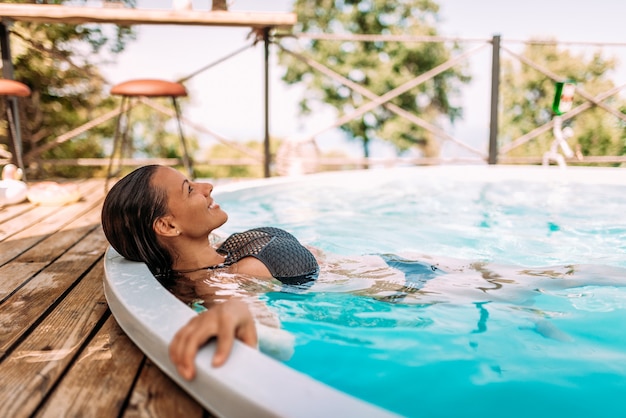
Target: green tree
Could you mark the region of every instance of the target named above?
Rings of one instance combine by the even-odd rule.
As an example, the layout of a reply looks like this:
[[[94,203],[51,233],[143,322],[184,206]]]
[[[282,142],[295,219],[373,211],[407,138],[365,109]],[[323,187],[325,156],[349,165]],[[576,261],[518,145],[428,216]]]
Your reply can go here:
[[[204,166],[196,165],[195,170],[198,177],[202,177],[218,179],[225,178],[260,178],[264,177],[264,169],[262,160],[257,162],[259,163],[252,165],[243,164],[239,165],[218,165]],[[250,155],[246,154],[239,149],[234,148],[223,143],[217,143],[204,151],[204,159],[209,160],[214,159],[218,160],[222,159],[231,160],[251,160]],[[241,144],[247,149],[254,151],[263,156],[263,143],[255,140],[250,140]],[[282,139],[272,138],[270,142],[270,152],[272,156],[276,156],[276,151],[280,146]]]
[[[128,41],[134,39],[132,28],[91,24],[76,25],[18,22],[10,26],[15,79],[28,85],[34,94],[21,102],[21,121],[25,155],[29,155],[31,163],[39,157],[51,159],[58,158],[103,157],[102,143],[104,138],[111,138],[114,127],[113,122],[96,127],[39,155],[38,149],[59,136],[82,125],[116,106],[116,101],[109,97],[105,81],[97,68],[104,60],[122,51]],[[60,167],[47,174],[64,175],[89,174],[93,169],[70,167]],[[6,129],[0,134],[2,143],[8,143]],[[123,0],[127,6],[134,7],[136,0]],[[15,1],[15,3],[35,3],[35,1]],[[62,4],[66,1],[59,0],[54,3]]]
[[[502,121],[500,131],[501,146],[506,144],[544,124],[550,122],[553,116],[552,108],[555,92],[555,81],[533,67],[514,59],[506,59],[502,64],[501,92],[502,102]],[[616,87],[611,79],[616,67],[616,59],[605,57],[602,51],[584,52],[576,53],[553,44],[528,43],[521,55],[537,65],[566,80],[574,80],[577,86],[593,97]],[[617,156],[626,154],[626,132],[623,121],[601,108],[594,106],[564,123],[573,128],[574,136],[568,140],[569,145],[577,149],[586,156],[610,155]],[[510,151],[509,156],[540,156],[549,149],[554,137],[551,130]],[[619,96],[613,96],[602,102],[623,112],[626,104]],[[583,104],[586,100],[575,93],[573,107]]]
[[[380,96],[450,59],[454,51],[443,43],[433,42],[393,42],[371,41],[366,42],[323,40],[312,39],[304,45],[307,55]],[[413,36],[435,36],[439,6],[431,0],[409,0],[392,2],[384,0],[295,0],[294,9],[298,16],[298,23],[293,31],[297,33],[402,35]],[[418,146],[425,156],[437,156],[439,151],[435,138],[427,131],[390,111],[382,105],[340,127],[348,138],[363,142],[364,157],[369,157],[369,145],[372,139],[377,138],[390,141],[400,152]],[[451,99],[463,83],[469,81],[463,67],[457,66],[440,74],[392,100],[392,103],[432,123],[436,123],[443,114],[452,122],[462,115],[462,109],[454,105]],[[300,106],[303,113],[310,112],[315,102],[322,101],[333,106],[346,115],[369,101],[363,95],[344,86],[337,81],[315,71],[288,53],[280,52],[280,63],[286,68],[283,80],[290,84],[303,83],[306,87]]]

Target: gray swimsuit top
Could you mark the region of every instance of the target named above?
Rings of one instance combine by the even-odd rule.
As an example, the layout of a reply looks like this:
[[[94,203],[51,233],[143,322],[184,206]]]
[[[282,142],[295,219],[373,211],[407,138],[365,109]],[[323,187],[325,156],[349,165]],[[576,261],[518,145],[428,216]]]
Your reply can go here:
[[[222,266],[227,266],[235,263],[245,257],[251,256],[261,261],[268,269],[273,277],[285,284],[294,285],[307,283],[316,279],[319,273],[319,266],[313,254],[306,248],[291,234],[281,229],[272,227],[261,227],[238,233],[233,234],[225,240],[223,244],[217,249],[218,253],[225,255],[226,259]]]

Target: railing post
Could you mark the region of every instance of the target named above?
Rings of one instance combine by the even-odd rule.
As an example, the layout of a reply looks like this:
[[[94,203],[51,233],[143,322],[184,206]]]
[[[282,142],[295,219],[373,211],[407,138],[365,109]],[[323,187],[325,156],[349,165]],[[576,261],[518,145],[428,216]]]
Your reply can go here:
[[[270,177],[270,169],[271,161],[270,144],[269,121],[269,46],[270,42],[269,37],[269,28],[265,27],[263,30],[264,48],[264,90],[264,112],[265,110],[264,119],[265,130],[264,135],[264,175],[266,178]]]
[[[497,164],[498,152],[498,118],[499,96],[500,72],[500,35],[494,35],[492,39],[492,70],[490,123],[489,153],[488,162],[490,164]]]

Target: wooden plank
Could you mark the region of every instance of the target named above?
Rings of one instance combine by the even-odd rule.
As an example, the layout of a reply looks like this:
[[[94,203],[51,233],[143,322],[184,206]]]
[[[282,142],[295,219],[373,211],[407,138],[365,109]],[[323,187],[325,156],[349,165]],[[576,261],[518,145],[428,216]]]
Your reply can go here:
[[[59,212],[50,216],[54,221],[47,220],[43,228],[37,224],[15,235],[8,240],[0,242],[0,277],[4,277],[0,282],[0,305],[6,297],[44,268],[92,231],[100,225],[101,198],[104,193],[101,180],[95,184],[94,192],[86,196],[85,202],[76,203],[76,210],[84,210],[84,213],[67,212]],[[98,200],[92,201],[94,193]],[[33,235],[38,231],[42,235]],[[56,229],[56,233],[50,233]]]
[[[104,196],[104,190],[102,180],[83,183],[78,186],[83,198],[78,202],[69,205],[52,207],[39,206],[26,215],[12,220],[10,224],[0,228],[0,266],[42,241],[52,234],[75,221],[94,208],[100,205]]]
[[[75,218],[85,204],[89,205],[89,201],[82,200],[75,203],[62,206],[40,206],[35,210],[28,211],[21,216],[12,220],[2,225],[0,229],[0,242],[22,231],[29,230],[31,234],[41,235],[40,230],[47,224],[46,219],[53,214],[56,218],[51,219],[65,218],[66,222]],[[86,196],[90,196],[98,185],[98,181],[90,181],[83,184],[79,184],[79,190]]]
[[[0,7],[0,16],[18,21],[45,23],[68,23],[73,24],[96,23],[108,23],[120,25],[164,24],[179,25],[214,26],[241,27],[252,27],[257,28],[272,27],[291,28],[297,21],[295,13],[274,12],[203,11],[197,10],[168,10],[146,9],[78,7],[59,5],[27,4],[8,4],[2,3]]]
[[[105,315],[109,315],[102,287],[104,270],[101,261],[89,273],[68,295],[58,306],[0,365],[0,400],[0,417],[26,417],[32,414],[73,360],[94,329]]]
[[[172,380],[162,372],[149,360],[147,360],[142,370],[133,392],[128,406],[124,412],[123,418],[142,418],[146,417],[157,418],[183,417],[188,418],[210,418],[215,416],[207,412],[204,416],[205,410]]]
[[[42,207],[37,210],[33,210],[26,212],[20,216],[11,220],[12,221],[2,224],[0,230],[0,242],[8,238],[24,229],[31,227],[40,222],[46,217],[55,212],[59,208],[51,207]]]
[[[13,292],[17,291],[20,286],[25,283],[49,264],[47,263],[40,262],[38,263],[31,263],[27,264],[23,263],[11,263],[0,267],[0,277],[3,277],[0,281],[0,305],[2,305]]]
[[[21,215],[26,212],[34,209],[36,207],[26,201],[18,204],[4,206],[0,206],[0,224],[7,222]],[[3,228],[0,226],[0,230]]]
[[[88,271],[97,260],[103,256],[107,243],[101,229],[97,228],[49,266],[38,274],[5,301],[0,307],[0,359],[16,344],[40,319],[74,284],[80,277]]]
[[[62,213],[54,219],[47,219],[45,225],[41,227],[41,231],[47,235],[35,245],[31,247],[14,260],[22,263],[41,262],[50,262],[60,255],[61,252],[68,248],[74,243],[78,242],[87,233],[100,225],[101,209],[101,202],[95,202],[90,206],[82,207],[80,212],[68,214]],[[14,239],[7,241],[13,243],[14,247],[18,246]]]
[[[121,330],[111,315],[90,343],[82,352],[63,379],[46,400],[43,406],[34,416],[39,417],[118,417],[122,411],[144,358],[142,353]]]
[[[4,277],[0,282],[0,305],[4,302],[5,298],[64,253],[87,235],[100,226],[101,206],[97,205],[79,218],[65,226],[59,231],[41,240],[34,246],[30,246],[35,237],[17,241],[11,240],[0,243],[0,277]],[[1,265],[5,258],[12,257],[14,253],[20,254],[24,247],[29,249],[5,265]]]

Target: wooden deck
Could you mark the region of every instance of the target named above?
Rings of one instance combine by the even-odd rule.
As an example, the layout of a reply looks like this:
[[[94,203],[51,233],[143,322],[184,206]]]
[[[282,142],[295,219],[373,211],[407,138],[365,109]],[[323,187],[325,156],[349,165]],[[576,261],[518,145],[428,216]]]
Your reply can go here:
[[[212,416],[150,362],[120,329],[108,308],[103,291],[103,257],[107,244],[100,225],[100,214],[104,193],[103,180],[79,181],[82,198],[79,202],[64,206],[35,206],[28,202],[0,208],[0,417],[44,416],[49,417],[71,416],[100,417],[201,417]]]

